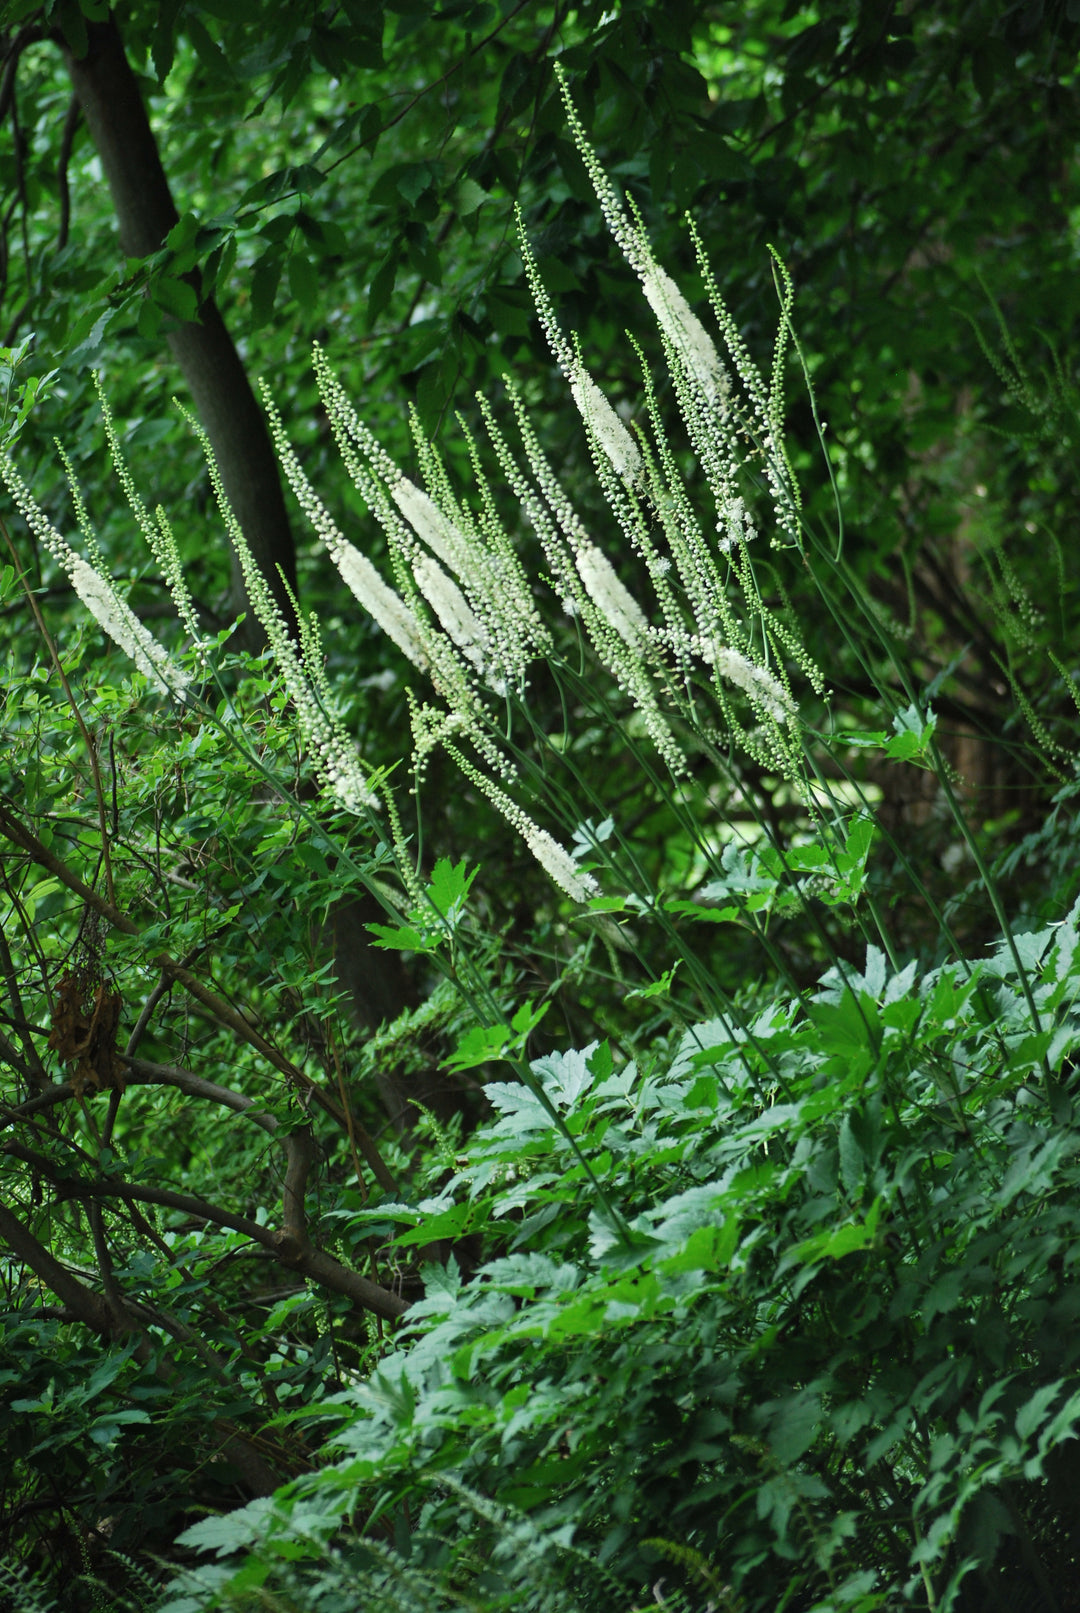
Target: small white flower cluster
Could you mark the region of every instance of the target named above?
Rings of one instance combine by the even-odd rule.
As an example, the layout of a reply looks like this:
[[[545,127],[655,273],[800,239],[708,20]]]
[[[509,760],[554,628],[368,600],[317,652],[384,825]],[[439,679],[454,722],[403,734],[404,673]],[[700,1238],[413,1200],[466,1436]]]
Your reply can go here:
[[[712,666],[717,697],[738,741],[792,776],[797,770],[797,756],[780,731],[793,725],[797,710],[781,666],[786,658],[795,662],[819,694],[824,680],[795,633],[761,598],[748,552],[759,532],[742,493],[748,468],[762,468],[771,496],[777,539],[799,544],[799,493],[783,444],[783,365],[788,341],[793,288],[784,265],[777,263],[783,289],[781,317],[769,386],[765,386],[720,295],[692,222],[691,229],[703,281],[742,390],[739,395],[711,337],[669,275],[655,261],[639,214],[627,208],[596,158],[569,95],[565,72],[555,65],[572,133],[613,238],[637,276],[660,328],[680,413],[715,506],[715,537],[706,535],[669,445],[647,369],[642,365],[647,409],[656,458],[643,437],[639,439],[649,514],[659,520],[668,554],[658,555],[632,485],[601,479],[607,500],[632,548],[643,558],[664,617],[664,627],[649,630],[653,641],[672,651],[684,678],[696,660]],[[738,688],[765,721],[765,739],[741,726],[724,691],[725,684]],[[556,327],[545,295],[533,286],[545,331]],[[765,666],[743,651],[761,641]],[[531,283],[539,280],[534,265],[524,256]],[[683,613],[688,606],[694,623],[688,632]],[[782,675],[766,670],[771,661]]]
[[[585,543],[577,550],[576,567],[586,591],[600,613],[630,648],[634,649],[647,633],[649,623],[637,602],[621,582],[606,556],[592,543]]]
[[[679,745],[660,709],[650,664],[658,659],[646,617],[609,562],[590,538],[543,452],[519,394],[510,383],[508,389],[538,497],[509,452],[487,406],[481,401],[487,425],[508,481],[539,538],[564,610],[580,619],[604,667],[637,708],[649,738],[672,772],[681,775],[687,766]]]
[[[643,290],[662,330],[687,375],[697,386],[708,403],[715,404],[725,399],[730,391],[730,377],[708,333],[692,311],[675,283],[665,271],[650,260],[642,276]]]
[[[157,688],[164,688],[176,701],[184,702],[189,694],[191,680],[137,618],[108,578],[80,557],[53,526],[32,497],[10,458],[0,456],[0,477],[31,531],[66,572],[76,593],[109,638],[128,654],[142,674]],[[76,486],[72,483],[81,522],[85,522],[85,514]],[[100,551],[94,542],[93,549],[100,562]]]
[[[446,633],[479,672],[484,672],[490,646],[489,635],[470,607],[462,592],[433,559],[421,553],[413,561],[413,574],[418,587],[428,602]]]
[[[175,699],[183,701],[188,693],[191,680],[172,660],[166,651],[149,632],[120,597],[111,582],[78,556],[73,556],[67,569],[76,592],[107,635],[132,659],[139,670],[154,684],[163,684]]]
[[[537,620],[528,583],[494,513],[483,476],[477,475],[487,517],[479,529],[456,503],[435,452],[418,437],[417,448],[429,491],[424,491],[397,471],[353,410],[318,348],[315,359],[323,401],[354,483],[386,531],[396,575],[416,619],[434,685],[483,757],[506,781],[515,774],[485,728],[486,716],[476,697],[485,689],[502,696],[521,688],[529,658],[551,650],[550,634]],[[658,704],[655,681],[660,641],[651,631],[646,615],[603,552],[587,534],[540,449],[517,397],[514,405],[534,484],[521,472],[483,398],[484,419],[506,480],[540,539],[565,610],[580,619],[601,660],[641,713],[647,734],[674,772],[686,771],[683,755]],[[624,532],[644,559],[669,624],[668,642],[673,642],[679,609],[665,580],[673,562],[654,551],[637,500],[621,500],[620,483],[629,491],[642,475],[644,462],[637,444],[558,330],[526,241],[522,251],[551,344],[585,420],[602,483]],[[722,371],[703,353],[704,331],[674,289],[656,280],[667,297],[683,348],[697,353],[700,370],[707,360],[710,390],[719,391]],[[308,500],[318,528],[338,551],[344,541],[313,499]],[[701,615],[712,625],[718,613],[710,596]],[[291,481],[301,484],[290,452],[284,459]],[[428,605],[441,632],[417,608],[421,599]],[[434,744],[430,727],[419,749],[426,756]],[[284,435],[274,412],[276,435]]]
[[[630,266],[641,276],[652,261],[647,244],[628,222],[619,193],[602,168],[592,148],[570,95],[564,68],[560,62],[556,62],[554,69],[562,93],[567,119],[576,145],[585,165],[609,230]]]
[[[729,553],[750,542],[756,537],[757,533],[753,518],[741,496],[736,496],[730,500],[722,510],[717,525],[718,541],[717,546],[721,553]]]
[[[155,521],[151,522],[126,463],[101,380],[95,375],[95,383],[103,418],[104,427],[115,470],[126,499],[147,544],[162,572],[181,621],[196,648],[202,650],[202,638],[183,570],[178,548],[164,509],[160,505],[155,508]],[[86,532],[92,558],[99,553],[88,532]],[[65,459],[69,480],[74,485],[74,479]],[[85,529],[80,510],[80,527]]]
[[[337,568],[353,595],[368,612],[376,623],[420,671],[426,671],[428,663],[415,617],[401,599],[384,581],[368,557],[343,539],[338,547],[330,551]]]
[[[744,691],[754,706],[762,709],[766,715],[781,724],[792,723],[796,714],[795,703],[790,693],[772,673],[754,663],[738,651],[726,646],[712,645],[703,650],[703,659],[713,664],[720,675]]]
[[[463,577],[469,573],[471,556],[466,538],[442,512],[425,491],[417,487],[402,474],[389,488],[392,499],[413,530],[436,556],[456,574]]]
[[[795,293],[789,272],[776,253],[772,253],[784,290],[770,385],[767,390],[734,321],[721,296],[696,227],[690,219],[690,229],[705,289],[749,403],[748,417],[743,422],[751,437],[759,440],[778,533],[798,546],[801,494],[784,446],[783,419],[784,409],[783,366],[791,330],[791,312]]]
[[[599,892],[599,886],[592,875],[579,869],[570,854],[547,832],[529,821],[522,812],[517,820],[511,820],[532,853],[557,886],[575,901],[584,902]]]
[[[496,807],[510,825],[522,838],[534,856],[557,886],[574,901],[584,902],[598,893],[599,888],[595,877],[579,868],[571,855],[545,830],[541,828],[492,780],[484,775],[450,742],[444,747],[462,772]]]
[[[669,275],[655,262],[644,230],[638,219],[628,219],[620,197],[598,161],[574,107],[561,63],[555,67],[573,137],[587,170],[607,224],[622,253],[641,280],[644,294],[656,317],[667,344],[686,375],[707,403],[721,408],[730,391],[730,378],[712,340]]]
[[[524,686],[530,661],[551,650],[551,637],[535,606],[531,586],[512,541],[502,523],[482,469],[477,449],[459,415],[484,511],[479,519],[455,500],[446,471],[434,447],[425,439],[414,410],[409,418],[423,475],[439,502],[425,495],[415,508],[418,514],[429,509],[442,517],[441,530],[452,536],[452,557],[448,562],[456,575],[473,614],[481,628],[482,671],[486,685],[495,691]],[[427,519],[410,519],[418,536],[432,548]]]
[[[574,372],[570,383],[571,393],[583,420],[618,475],[632,484],[640,476],[642,467],[641,454],[630,433],[599,387],[580,364]]]

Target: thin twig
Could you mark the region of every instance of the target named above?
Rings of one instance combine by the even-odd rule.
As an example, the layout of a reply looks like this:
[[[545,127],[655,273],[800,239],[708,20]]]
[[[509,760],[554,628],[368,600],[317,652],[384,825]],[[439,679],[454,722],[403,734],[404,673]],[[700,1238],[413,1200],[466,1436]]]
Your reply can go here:
[[[179,982],[220,1021],[256,1050],[335,1121],[348,1135],[350,1123],[342,1107],[310,1077],[276,1050],[237,1010],[193,975],[189,969],[166,954],[158,954],[154,961],[167,980]],[[141,933],[137,924],[78,877],[24,825],[20,823],[6,803],[0,800],[0,832],[47,870],[122,933],[138,938]],[[396,1183],[371,1136],[357,1118],[352,1119],[353,1135],[378,1182],[389,1192],[397,1192]]]

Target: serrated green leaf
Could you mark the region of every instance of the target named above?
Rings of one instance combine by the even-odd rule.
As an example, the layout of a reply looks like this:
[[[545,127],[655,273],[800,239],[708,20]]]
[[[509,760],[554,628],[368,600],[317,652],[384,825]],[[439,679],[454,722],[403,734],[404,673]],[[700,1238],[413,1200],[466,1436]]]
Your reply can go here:
[[[170,231],[166,238],[165,245],[169,250],[175,253],[181,252],[193,242],[199,230],[199,221],[193,213],[185,212]]]
[[[530,1067],[549,1099],[559,1107],[571,1107],[596,1083],[589,1062],[598,1045],[592,1042],[585,1049],[553,1053],[532,1061]]]
[[[324,853],[318,848],[306,842],[299,841],[291,848],[291,855],[305,867],[324,878],[329,876],[329,868]]]
[[[161,308],[179,320],[185,322],[195,321],[198,310],[198,300],[196,290],[185,281],[166,276],[159,276],[152,281],[150,289],[153,300]]]
[[[511,1019],[511,1025],[519,1040],[523,1043],[544,1018],[551,1006],[550,1002],[542,1003],[538,1008],[534,1008],[532,1000],[528,999],[515,1012]]]
[[[204,1551],[215,1551],[220,1558],[247,1547],[259,1537],[264,1525],[264,1520],[273,1508],[273,1496],[259,1498],[243,1507],[223,1515],[206,1518],[185,1530],[178,1538],[178,1542]]]
[[[920,754],[921,750],[919,737],[916,733],[906,732],[889,738],[885,746],[885,752],[890,759],[902,762],[910,761]]]
[[[400,259],[400,244],[395,244],[373,277],[369,285],[366,315],[367,328],[371,328],[388,303],[393,292]]]
[[[447,858],[442,858],[436,864],[431,876],[427,893],[432,903],[440,915],[448,920],[453,920],[456,911],[462,903],[479,871],[479,865],[468,872],[465,858],[454,864]]]
[[[627,1000],[636,999],[650,999],[669,994],[677,971],[680,966],[681,960],[677,960],[659,979],[646,987],[633,989],[625,993]]]
[[[873,819],[867,814],[860,814],[853,820],[846,837],[844,849],[846,856],[858,863],[864,862],[872,845],[877,830]]]
[[[512,1034],[510,1027],[501,1025],[492,1027],[473,1027],[460,1038],[454,1052],[442,1062],[440,1067],[453,1071],[462,1071],[478,1067],[490,1061],[502,1059]]]
[[[251,285],[251,313],[253,327],[259,328],[268,322],[272,314],[276,295],[284,264],[284,258],[280,248],[271,248],[258,261],[253,271]]]
[[[453,188],[448,198],[455,211],[462,216],[466,216],[477,210],[488,198],[488,193],[472,179],[466,177],[460,180]]]
[[[609,1042],[605,1039],[597,1045],[588,1060],[589,1071],[597,1082],[604,1082],[613,1074],[614,1064]]]
[[[931,744],[937,725],[936,716],[929,707],[924,715],[915,704],[911,704],[893,718],[894,735],[885,746],[886,754],[893,760],[908,761],[923,755]]]
[[[305,254],[294,252],[289,259],[288,274],[290,292],[303,309],[313,307],[318,294],[319,276],[314,263]]]
[[[370,924],[364,927],[378,937],[376,945],[388,949],[425,953],[435,951],[438,942],[409,926],[392,927],[379,924]]]

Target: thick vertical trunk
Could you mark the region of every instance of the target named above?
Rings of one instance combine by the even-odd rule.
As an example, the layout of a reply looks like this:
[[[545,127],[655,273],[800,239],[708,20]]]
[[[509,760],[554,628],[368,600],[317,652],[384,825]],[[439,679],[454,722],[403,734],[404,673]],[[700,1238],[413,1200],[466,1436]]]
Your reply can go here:
[[[215,302],[202,302],[198,321],[179,325],[168,338],[214,450],[228,497],[257,563],[269,583],[289,624],[295,619],[278,568],[295,591],[295,552],[271,441],[240,360]],[[110,189],[124,254],[143,258],[159,250],[178,217],[136,78],[132,72],[114,16],[104,23],[87,23],[89,49],[81,60],[67,52],[71,79]],[[335,941],[339,972],[351,992],[360,1022],[371,1027],[396,1016],[412,999],[400,959],[374,950],[368,940],[364,923],[383,914],[362,900],[342,903],[335,917]],[[439,1082],[385,1080],[383,1098],[396,1124],[403,1125],[411,1098],[417,1098],[445,1113],[448,1097]],[[233,573],[238,609],[246,606],[241,580]],[[262,647],[258,630],[247,636],[252,647]]]
[[[266,426],[233,342],[212,298],[201,303],[198,321],[181,323],[167,338],[211,442],[228,498],[257,564],[270,585],[288,622],[294,619],[278,568],[295,591],[295,550],[274,453]],[[104,23],[87,23],[89,49],[81,60],[67,52],[71,80],[107,180],[118,222],[122,249],[127,257],[145,257],[159,250],[178,217],[136,78],[130,66],[114,16]],[[234,567],[238,607],[248,608]],[[247,636],[252,644],[262,641],[257,628]]]

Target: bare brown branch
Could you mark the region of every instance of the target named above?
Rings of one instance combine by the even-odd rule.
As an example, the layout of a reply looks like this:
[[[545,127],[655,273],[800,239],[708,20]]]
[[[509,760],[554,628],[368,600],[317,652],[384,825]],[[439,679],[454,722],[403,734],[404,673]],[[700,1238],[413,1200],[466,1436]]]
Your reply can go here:
[[[115,1198],[127,1202],[155,1204],[240,1233],[272,1253],[283,1265],[344,1296],[385,1320],[396,1320],[408,1309],[406,1300],[357,1274],[326,1253],[315,1248],[304,1238],[298,1250],[278,1232],[189,1194],[108,1180],[91,1181],[61,1176],[47,1157],[12,1140],[4,1145],[3,1152],[10,1157],[20,1159],[49,1180],[65,1196],[87,1200]]]
[[[4,1204],[0,1202],[0,1237],[41,1282],[62,1301],[66,1309],[96,1332],[109,1337],[114,1329],[114,1321],[108,1302],[69,1272],[34,1235]]]

